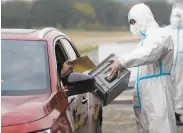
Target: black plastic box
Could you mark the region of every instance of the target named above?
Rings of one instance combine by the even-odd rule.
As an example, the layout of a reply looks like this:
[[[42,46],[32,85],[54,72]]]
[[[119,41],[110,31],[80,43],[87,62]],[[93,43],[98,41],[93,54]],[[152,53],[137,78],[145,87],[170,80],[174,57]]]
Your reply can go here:
[[[115,57],[115,54],[111,54],[94,69],[88,74],[95,78],[95,84],[96,88],[93,94],[97,96],[103,104],[105,106],[107,105],[119,95],[126,89],[128,88],[128,86],[130,75],[130,71],[127,69],[125,67],[121,73],[119,78],[116,77],[112,80],[108,80],[108,77],[109,73],[106,73],[107,69],[110,64],[108,61],[110,59]]]

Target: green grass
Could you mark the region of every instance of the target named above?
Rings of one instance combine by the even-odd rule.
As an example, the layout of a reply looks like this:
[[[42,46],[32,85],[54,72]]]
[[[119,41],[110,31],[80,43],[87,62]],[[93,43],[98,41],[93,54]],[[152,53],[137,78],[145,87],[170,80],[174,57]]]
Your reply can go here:
[[[81,52],[81,54],[89,52],[98,48],[98,45],[95,45],[93,48],[91,45],[87,47],[77,47],[77,48],[80,54]]]

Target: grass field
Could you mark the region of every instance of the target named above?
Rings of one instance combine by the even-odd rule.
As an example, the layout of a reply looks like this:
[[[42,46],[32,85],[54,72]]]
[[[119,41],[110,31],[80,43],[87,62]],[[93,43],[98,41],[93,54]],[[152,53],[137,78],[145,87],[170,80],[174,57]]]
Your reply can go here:
[[[116,42],[120,43],[129,42],[134,42],[139,40],[139,38],[134,36],[129,32],[121,31],[123,32],[117,31],[89,31],[71,30],[65,30],[67,31],[62,30],[74,43],[81,54],[82,53],[87,52],[98,47],[99,44],[105,42],[105,43],[110,42]]]

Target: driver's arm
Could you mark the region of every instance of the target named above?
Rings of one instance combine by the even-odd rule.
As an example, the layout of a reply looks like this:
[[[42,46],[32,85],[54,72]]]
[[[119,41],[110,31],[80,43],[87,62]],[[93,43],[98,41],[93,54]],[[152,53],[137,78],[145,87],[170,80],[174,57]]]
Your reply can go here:
[[[61,71],[61,77],[63,77],[67,76],[71,73],[73,72],[74,67],[71,63],[71,61],[67,60],[67,62],[66,60],[62,66]]]
[[[67,62],[66,60],[62,66],[61,65],[61,70],[60,75],[61,73],[61,79],[63,83],[63,85],[66,85],[67,83],[69,74],[73,72],[74,67],[71,63],[71,62],[67,60]]]

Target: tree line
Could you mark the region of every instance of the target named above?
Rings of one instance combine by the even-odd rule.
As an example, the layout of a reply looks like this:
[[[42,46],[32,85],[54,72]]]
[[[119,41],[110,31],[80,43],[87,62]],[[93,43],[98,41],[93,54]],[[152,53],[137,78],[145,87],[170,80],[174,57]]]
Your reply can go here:
[[[123,3],[119,0],[37,0],[29,1],[17,0],[15,1],[11,1],[1,2],[1,20],[2,28],[32,28],[52,26],[53,27],[68,29],[76,29],[109,30],[122,29],[126,30],[129,26],[127,18],[129,9],[133,5]],[[171,11],[171,5],[165,2],[146,2],[146,4],[150,6],[156,19],[160,25],[169,24],[169,18]]]

